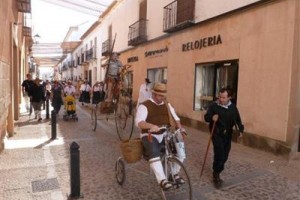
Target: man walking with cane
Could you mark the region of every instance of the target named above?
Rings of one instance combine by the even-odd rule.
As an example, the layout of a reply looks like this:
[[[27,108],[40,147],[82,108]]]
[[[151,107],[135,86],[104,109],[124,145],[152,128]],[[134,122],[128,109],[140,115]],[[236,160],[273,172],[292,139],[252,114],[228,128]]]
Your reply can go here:
[[[228,88],[222,88],[219,93],[219,97],[217,101],[213,102],[209,107],[204,117],[206,122],[209,122],[209,127],[211,131],[211,135],[214,148],[213,175],[213,181],[216,187],[220,187],[223,181],[220,177],[220,173],[224,170],[224,166],[228,158],[231,147],[231,143],[233,127],[237,125],[240,133],[243,133],[244,129],[240,116],[239,112],[235,104],[231,103],[232,91]]]

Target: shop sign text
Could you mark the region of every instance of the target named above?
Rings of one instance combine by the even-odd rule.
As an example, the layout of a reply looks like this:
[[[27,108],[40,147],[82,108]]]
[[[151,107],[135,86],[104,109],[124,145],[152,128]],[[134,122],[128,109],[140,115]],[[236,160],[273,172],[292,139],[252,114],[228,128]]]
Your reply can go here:
[[[168,47],[164,47],[166,48],[156,50],[148,51],[145,52],[145,57],[158,55],[168,51]]]
[[[192,42],[188,42],[184,44],[182,44],[182,51],[188,51],[193,50],[200,49],[211,46],[222,44],[222,40],[221,35],[217,35],[217,36],[208,37],[199,39]]]
[[[127,60],[128,63],[135,62],[139,61],[138,60],[138,56],[132,56],[134,57],[129,57]]]

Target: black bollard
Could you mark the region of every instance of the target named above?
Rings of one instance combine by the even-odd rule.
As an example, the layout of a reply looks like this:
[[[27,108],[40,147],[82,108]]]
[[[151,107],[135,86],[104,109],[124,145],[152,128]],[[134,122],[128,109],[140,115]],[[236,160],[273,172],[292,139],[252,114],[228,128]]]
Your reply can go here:
[[[298,152],[300,152],[300,128],[299,128],[298,141]]]
[[[57,135],[56,130],[56,112],[53,110],[52,109],[51,116],[51,138],[52,140],[56,139]]]
[[[46,119],[49,119],[49,100],[47,97],[46,104]]]
[[[75,142],[71,142],[73,143],[70,146],[70,167],[71,181],[70,179],[71,187],[71,192],[70,197],[77,198],[81,197],[80,196],[80,154],[79,150],[80,146]]]

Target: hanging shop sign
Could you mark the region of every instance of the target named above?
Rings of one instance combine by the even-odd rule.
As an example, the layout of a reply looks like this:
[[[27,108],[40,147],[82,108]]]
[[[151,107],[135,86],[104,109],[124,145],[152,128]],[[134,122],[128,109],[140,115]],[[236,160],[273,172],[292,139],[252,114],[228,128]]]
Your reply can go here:
[[[215,35],[217,36],[208,37],[199,39],[192,42],[189,42],[182,44],[182,51],[188,51],[195,50],[199,49],[199,50],[206,47],[213,46],[217,45],[222,44],[222,40],[221,35]]]
[[[143,54],[145,54],[145,57],[151,56],[155,56],[160,55],[165,52],[168,52],[168,47],[164,47],[166,48],[160,49],[149,51],[147,51]]]
[[[134,57],[129,57],[127,60],[128,63],[137,62],[138,60],[138,56],[132,56]]]

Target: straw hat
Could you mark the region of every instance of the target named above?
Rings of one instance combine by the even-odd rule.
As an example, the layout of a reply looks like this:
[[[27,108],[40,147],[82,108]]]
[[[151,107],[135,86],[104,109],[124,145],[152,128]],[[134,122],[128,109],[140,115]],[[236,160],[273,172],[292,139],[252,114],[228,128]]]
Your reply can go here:
[[[153,88],[152,90],[152,94],[153,93],[160,95],[166,96],[167,93],[166,84],[160,83],[156,83]]]

